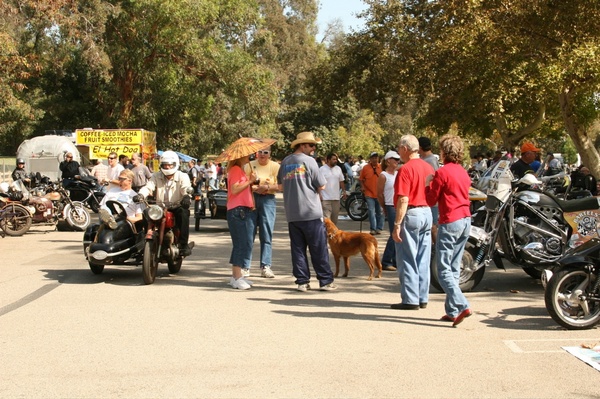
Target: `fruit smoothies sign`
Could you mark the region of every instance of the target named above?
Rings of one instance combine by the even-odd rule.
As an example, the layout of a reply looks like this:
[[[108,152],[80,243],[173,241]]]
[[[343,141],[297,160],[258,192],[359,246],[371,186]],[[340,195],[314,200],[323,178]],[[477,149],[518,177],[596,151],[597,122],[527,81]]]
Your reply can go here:
[[[107,159],[109,152],[115,152],[120,155],[123,154],[129,157],[134,153],[138,152],[143,154],[144,159],[153,159],[157,153],[156,146],[156,133],[142,129],[76,129],[76,144],[79,146],[86,146],[89,150],[89,159]]]

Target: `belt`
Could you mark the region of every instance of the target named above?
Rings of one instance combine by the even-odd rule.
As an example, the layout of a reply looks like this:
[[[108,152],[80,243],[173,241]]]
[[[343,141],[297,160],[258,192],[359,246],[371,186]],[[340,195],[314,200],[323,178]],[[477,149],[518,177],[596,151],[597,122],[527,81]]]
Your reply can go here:
[[[422,205],[418,206],[412,205],[408,205],[408,209],[420,208],[429,207],[426,205]]]

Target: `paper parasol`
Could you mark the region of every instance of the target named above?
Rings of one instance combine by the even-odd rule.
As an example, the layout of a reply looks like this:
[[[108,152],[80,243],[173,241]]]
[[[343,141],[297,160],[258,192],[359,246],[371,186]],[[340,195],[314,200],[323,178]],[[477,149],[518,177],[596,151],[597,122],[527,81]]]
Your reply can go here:
[[[224,162],[241,158],[248,156],[275,143],[276,139],[260,138],[250,138],[244,137],[235,141],[216,158],[216,162]]]

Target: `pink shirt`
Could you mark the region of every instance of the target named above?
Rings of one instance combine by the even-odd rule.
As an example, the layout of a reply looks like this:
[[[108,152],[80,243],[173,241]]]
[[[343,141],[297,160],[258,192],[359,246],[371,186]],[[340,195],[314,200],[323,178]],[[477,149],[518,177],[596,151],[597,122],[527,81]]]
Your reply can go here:
[[[240,206],[254,208],[254,202],[250,185],[248,188],[243,190],[236,195],[232,194],[231,189],[229,189],[228,194],[227,210],[233,209]],[[248,177],[244,171],[237,165],[231,168],[228,172],[228,187],[232,187],[236,183],[243,183],[249,181]]]

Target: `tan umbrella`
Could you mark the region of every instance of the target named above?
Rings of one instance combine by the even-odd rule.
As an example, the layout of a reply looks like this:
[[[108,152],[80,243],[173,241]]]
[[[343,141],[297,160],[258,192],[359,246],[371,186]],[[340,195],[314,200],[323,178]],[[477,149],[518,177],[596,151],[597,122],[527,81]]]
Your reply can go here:
[[[248,156],[275,143],[276,139],[260,138],[251,138],[243,137],[234,142],[217,157],[216,162],[224,162],[241,158]]]

